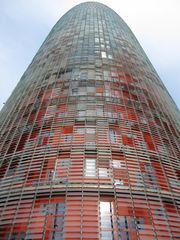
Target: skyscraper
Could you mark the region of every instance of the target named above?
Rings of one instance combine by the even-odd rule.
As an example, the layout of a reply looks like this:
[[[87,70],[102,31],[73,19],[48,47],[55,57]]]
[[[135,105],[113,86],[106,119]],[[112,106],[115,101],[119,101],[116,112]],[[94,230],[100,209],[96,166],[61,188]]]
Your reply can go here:
[[[92,239],[113,240],[158,239],[180,239],[178,211],[179,187],[178,176],[179,172],[178,129],[178,110],[135,37],[124,21],[112,10],[103,4],[92,2],[88,2],[79,5],[67,12],[56,24],[42,45],[2,110],[0,117],[0,128],[1,132],[0,145],[0,240],[15,240],[24,239],[29,240]]]

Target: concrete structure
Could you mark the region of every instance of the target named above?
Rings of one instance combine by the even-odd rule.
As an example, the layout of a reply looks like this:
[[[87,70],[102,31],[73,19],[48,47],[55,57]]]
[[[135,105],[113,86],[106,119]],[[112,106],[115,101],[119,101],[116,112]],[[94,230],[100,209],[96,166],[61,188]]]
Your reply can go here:
[[[174,103],[135,37],[124,21],[112,10],[106,6],[96,2],[87,2],[74,7],[61,18],[54,27],[42,45],[1,112],[0,119],[0,128],[1,132],[0,147],[0,240],[17,240],[21,239],[32,240],[89,239],[116,240],[145,239],[180,239],[178,220],[178,195],[179,191],[178,176],[178,112]]]

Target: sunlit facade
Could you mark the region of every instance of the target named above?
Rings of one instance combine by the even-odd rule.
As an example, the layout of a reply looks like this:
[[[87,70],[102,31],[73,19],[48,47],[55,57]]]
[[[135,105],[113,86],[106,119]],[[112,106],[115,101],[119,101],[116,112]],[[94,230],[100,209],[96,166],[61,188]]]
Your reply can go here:
[[[92,2],[88,2],[76,6],[64,15],[56,24],[40,48],[1,112],[0,121],[0,240],[69,240],[78,239],[125,240],[180,239],[180,233],[178,213],[179,186],[178,177],[179,156],[178,147],[178,112],[177,108],[135,37],[124,21],[112,10],[103,4]]]

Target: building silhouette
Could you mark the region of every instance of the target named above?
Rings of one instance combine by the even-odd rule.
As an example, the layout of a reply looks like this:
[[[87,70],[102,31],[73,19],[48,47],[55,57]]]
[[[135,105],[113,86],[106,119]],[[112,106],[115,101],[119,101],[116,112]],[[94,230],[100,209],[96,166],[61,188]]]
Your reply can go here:
[[[178,196],[179,190],[178,173],[178,111],[176,106],[135,37],[124,21],[112,10],[103,4],[92,2],[87,2],[76,6],[69,11],[57,22],[28,67],[17,86],[1,111],[0,120],[1,137],[0,142],[0,240],[22,240],[99,239],[105,240],[166,239],[180,239],[180,231],[178,223]]]

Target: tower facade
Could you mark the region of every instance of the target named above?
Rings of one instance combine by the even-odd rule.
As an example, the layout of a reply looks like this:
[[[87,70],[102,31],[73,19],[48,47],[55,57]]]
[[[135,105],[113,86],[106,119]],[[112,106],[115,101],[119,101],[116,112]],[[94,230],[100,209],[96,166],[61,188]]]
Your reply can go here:
[[[103,4],[92,2],[87,2],[79,5],[70,10],[57,22],[37,53],[10,97],[1,112],[0,119],[1,136],[0,141],[0,240],[15,240],[24,239],[28,240],[93,239],[111,240],[160,239],[180,239],[178,220],[178,195],[179,191],[178,178],[178,111],[174,103],[135,37],[124,21],[112,10]]]

